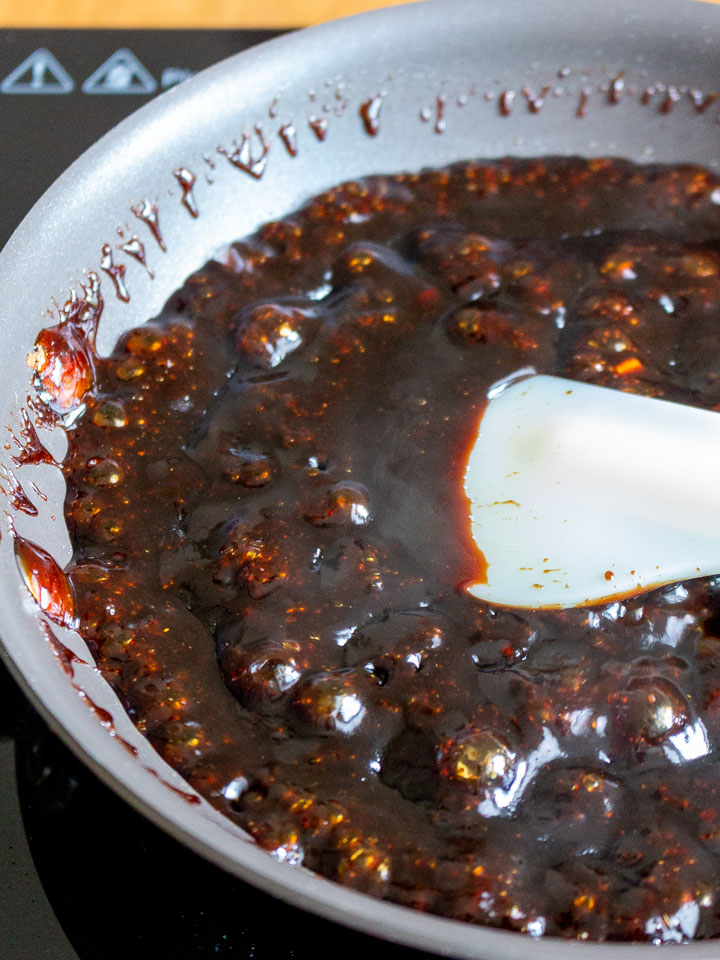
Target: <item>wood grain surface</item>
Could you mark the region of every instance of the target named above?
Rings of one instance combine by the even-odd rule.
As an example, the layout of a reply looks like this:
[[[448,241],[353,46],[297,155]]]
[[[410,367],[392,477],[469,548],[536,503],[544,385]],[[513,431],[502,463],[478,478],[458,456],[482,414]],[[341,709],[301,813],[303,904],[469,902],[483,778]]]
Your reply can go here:
[[[405,0],[154,0],[43,0],[0,0],[0,27],[32,27],[183,28],[299,27],[386,6],[409,2]],[[467,0],[468,3],[481,3],[483,0]],[[720,0],[705,0],[719,4]]]
[[[284,27],[303,26],[394,4],[385,0],[259,0],[155,0],[50,0],[0,0],[0,27],[44,27],[173,28],[192,27],[201,28]]]

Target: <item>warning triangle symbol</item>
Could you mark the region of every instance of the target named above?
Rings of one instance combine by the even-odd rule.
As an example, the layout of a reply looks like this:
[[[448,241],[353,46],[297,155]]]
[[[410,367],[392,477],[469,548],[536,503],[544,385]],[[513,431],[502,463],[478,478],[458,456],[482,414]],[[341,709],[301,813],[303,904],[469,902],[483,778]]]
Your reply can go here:
[[[0,93],[11,94],[61,94],[70,93],[74,88],[74,81],[53,55],[47,49],[41,48],[36,50],[0,82]]]
[[[85,80],[82,86],[82,92],[89,94],[153,94],[157,88],[157,81],[129,49],[123,48],[118,50]]]

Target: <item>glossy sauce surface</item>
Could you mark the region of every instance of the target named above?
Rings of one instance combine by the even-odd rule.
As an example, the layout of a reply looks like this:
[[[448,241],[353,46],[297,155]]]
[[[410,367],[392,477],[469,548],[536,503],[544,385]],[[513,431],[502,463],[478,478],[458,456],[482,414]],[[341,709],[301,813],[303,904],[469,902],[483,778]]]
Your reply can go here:
[[[461,484],[465,462],[489,384],[522,367],[713,408],[720,407],[720,189],[716,177],[696,167],[638,167],[623,161],[550,158],[469,163],[416,175],[371,178],[338,187],[230,249],[189,278],[157,319],[123,336],[110,358],[95,357],[82,315],[42,334],[34,363],[46,400],[63,414],[82,400],[87,408],[69,431],[67,517],[75,549],[68,582],[81,631],[138,727],[189,782],[275,856],[386,899],[472,922],[570,938],[676,940],[720,935],[720,582],[697,581],[588,610],[521,614],[478,604],[461,586],[478,571]]]

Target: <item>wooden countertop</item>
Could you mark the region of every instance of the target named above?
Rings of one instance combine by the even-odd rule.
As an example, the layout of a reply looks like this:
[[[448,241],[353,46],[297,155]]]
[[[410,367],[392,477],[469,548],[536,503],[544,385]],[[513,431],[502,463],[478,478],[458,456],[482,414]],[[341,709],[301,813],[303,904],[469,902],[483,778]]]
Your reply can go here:
[[[31,0],[0,0],[0,28],[14,27],[83,28],[204,28],[299,27],[386,6],[409,2],[409,0],[267,0],[259,3],[255,0],[121,0]],[[706,0],[717,4],[720,0]]]
[[[120,3],[107,0],[0,0],[0,27],[29,27],[166,28],[194,28],[297,27],[325,21],[393,4],[392,0],[264,0],[163,0],[124,0]]]

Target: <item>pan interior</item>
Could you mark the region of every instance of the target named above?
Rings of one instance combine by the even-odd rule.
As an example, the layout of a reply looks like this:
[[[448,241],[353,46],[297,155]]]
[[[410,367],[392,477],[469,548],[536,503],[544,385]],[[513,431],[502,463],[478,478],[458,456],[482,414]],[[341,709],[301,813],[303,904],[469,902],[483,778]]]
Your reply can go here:
[[[143,108],[84,155],[35,206],[0,256],[0,332],[5,360],[0,395],[7,425],[15,431],[31,385],[25,359],[55,302],[63,304],[93,271],[100,279],[105,306],[99,332],[99,349],[106,352],[122,332],[156,314],[172,291],[220,246],[289,211],[334,183],[369,173],[420,169],[474,156],[619,155],[643,162],[693,162],[717,169],[717,134],[720,103],[714,103],[718,72],[718,10],[701,3],[643,0],[632,3],[552,0],[548,3],[445,0],[390,9],[285,37],[216,66]],[[306,873],[275,864],[205,804],[189,802],[166,785],[188,789],[136,733],[111,691],[89,665],[91,658],[75,633],[54,626],[58,638],[89,663],[74,665],[74,677],[64,676],[17,571],[9,528],[0,539],[0,568],[5,586],[0,622],[5,659],[56,729],[121,794],[205,856],[277,894],[323,914],[389,938],[462,957],[564,956],[574,945],[535,943],[492,931],[480,931],[371,900]],[[45,465],[21,467],[18,481],[33,481],[48,499],[37,501],[38,517],[15,516],[17,532],[46,548],[62,565],[70,559],[69,541],[62,522],[64,486],[56,469]],[[117,228],[142,239],[153,278],[140,263],[116,250]],[[124,263],[128,299],[117,295],[103,250],[110,243],[115,264]],[[598,956],[629,953],[625,945],[588,948]],[[43,437],[56,455],[62,457],[64,440],[60,433]],[[194,178],[192,196],[198,216],[181,200],[188,177]],[[690,947],[692,957],[715,955],[709,944]],[[292,126],[297,139],[295,155],[282,137]],[[0,457],[7,474],[14,469],[7,450]],[[317,119],[327,120],[324,140],[317,135]],[[121,744],[121,737],[139,752],[135,757]]]

